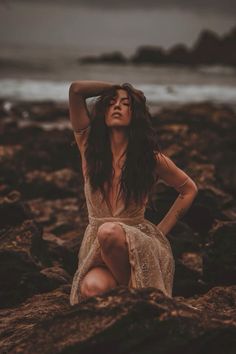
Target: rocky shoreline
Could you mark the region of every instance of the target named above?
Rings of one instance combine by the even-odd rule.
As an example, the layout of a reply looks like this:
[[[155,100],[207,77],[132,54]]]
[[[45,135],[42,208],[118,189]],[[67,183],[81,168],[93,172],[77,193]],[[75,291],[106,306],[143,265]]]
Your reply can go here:
[[[236,206],[236,168],[235,163],[236,113],[230,106],[207,103],[189,104],[173,108],[163,108],[153,115],[153,122],[162,150],[192,177],[198,186],[199,192],[189,211],[175,226],[167,236],[171,244],[176,263],[176,271],[172,299],[167,299],[157,288],[131,289],[119,287],[103,295],[89,299],[78,306],[70,307],[69,295],[72,278],[77,266],[77,255],[88,219],[84,195],[80,156],[70,128],[43,129],[42,123],[69,121],[67,104],[52,102],[16,102],[10,103],[1,99],[0,104],[0,280],[0,352],[5,353],[80,353],[147,353],[151,352],[168,353],[190,352],[197,353],[233,353],[236,347],[235,335],[236,331],[236,264],[235,260]],[[163,217],[177,196],[177,192],[160,181],[150,198],[146,212],[146,218],[156,223]],[[26,119],[32,122],[24,126],[20,123]]]
[[[135,54],[128,58],[127,59],[121,51],[116,51],[109,53],[103,53],[98,56],[86,56],[78,59],[78,62],[84,64],[118,64],[122,65],[131,64],[138,65],[142,64],[155,65],[177,65],[194,67],[200,65],[219,65],[235,67],[236,65],[236,27],[233,27],[229,32],[221,36],[210,30],[204,30],[200,32],[198,37],[194,44],[189,49],[185,44],[179,43],[168,49],[168,50],[160,46],[143,45],[137,48]]]

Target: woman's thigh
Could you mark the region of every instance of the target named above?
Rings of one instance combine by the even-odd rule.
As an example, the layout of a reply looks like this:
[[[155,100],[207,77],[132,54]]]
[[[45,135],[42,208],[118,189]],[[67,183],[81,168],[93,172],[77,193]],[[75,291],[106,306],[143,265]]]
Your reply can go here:
[[[94,267],[88,271],[88,272],[84,277],[81,282],[80,288],[82,293],[87,296],[93,296],[97,294],[102,293],[108,290],[117,286],[118,284],[112,273],[110,271],[105,265],[101,265]]]

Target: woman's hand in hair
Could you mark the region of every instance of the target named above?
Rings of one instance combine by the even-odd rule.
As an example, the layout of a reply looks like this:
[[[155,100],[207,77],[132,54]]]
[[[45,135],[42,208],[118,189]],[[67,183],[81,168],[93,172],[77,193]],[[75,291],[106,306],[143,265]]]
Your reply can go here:
[[[129,83],[123,83],[121,86],[125,88],[127,87],[131,89],[138,97],[139,98],[145,101],[146,101],[146,98],[143,92],[143,91],[137,89],[132,85]]]

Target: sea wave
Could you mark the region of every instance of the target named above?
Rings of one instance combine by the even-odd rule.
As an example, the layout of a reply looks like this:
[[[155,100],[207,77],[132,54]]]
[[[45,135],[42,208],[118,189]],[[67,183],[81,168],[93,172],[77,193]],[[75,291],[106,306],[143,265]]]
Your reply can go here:
[[[209,101],[221,103],[227,103],[236,104],[236,86],[218,85],[192,84],[165,84],[137,84],[136,87],[144,92],[148,103],[151,105],[156,105],[164,103],[175,103],[173,104],[183,103]],[[68,91],[71,82],[59,81],[57,82],[51,81],[16,79],[0,79],[0,97],[3,99],[22,101],[20,100],[34,101],[51,100],[53,101],[64,102],[68,101]]]
[[[236,75],[236,68],[228,66],[218,65],[208,66],[210,65],[201,65],[203,66],[199,66],[196,70],[201,73],[207,74],[218,75]]]

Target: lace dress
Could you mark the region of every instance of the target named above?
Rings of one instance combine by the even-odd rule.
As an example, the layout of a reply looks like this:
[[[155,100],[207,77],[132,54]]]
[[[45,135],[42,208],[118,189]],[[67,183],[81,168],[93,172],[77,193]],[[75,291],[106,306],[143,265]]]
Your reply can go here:
[[[155,225],[144,217],[147,200],[141,208],[134,202],[129,204],[127,209],[124,208],[124,204],[121,202],[113,215],[107,203],[103,198],[99,190],[93,193],[90,186],[89,179],[85,178],[84,183],[84,190],[87,206],[89,223],[86,228],[78,255],[78,267],[73,278],[70,296],[70,304],[74,305],[81,302],[85,298],[80,291],[80,283],[88,271],[95,266],[100,264],[100,251],[101,247],[98,241],[97,235],[98,227],[105,222],[110,221],[118,223],[124,229],[129,255],[129,260],[131,268],[131,274],[128,286],[130,288],[154,287],[160,289],[167,297],[172,297],[173,280],[175,269],[175,264],[171,247],[168,239]]]

